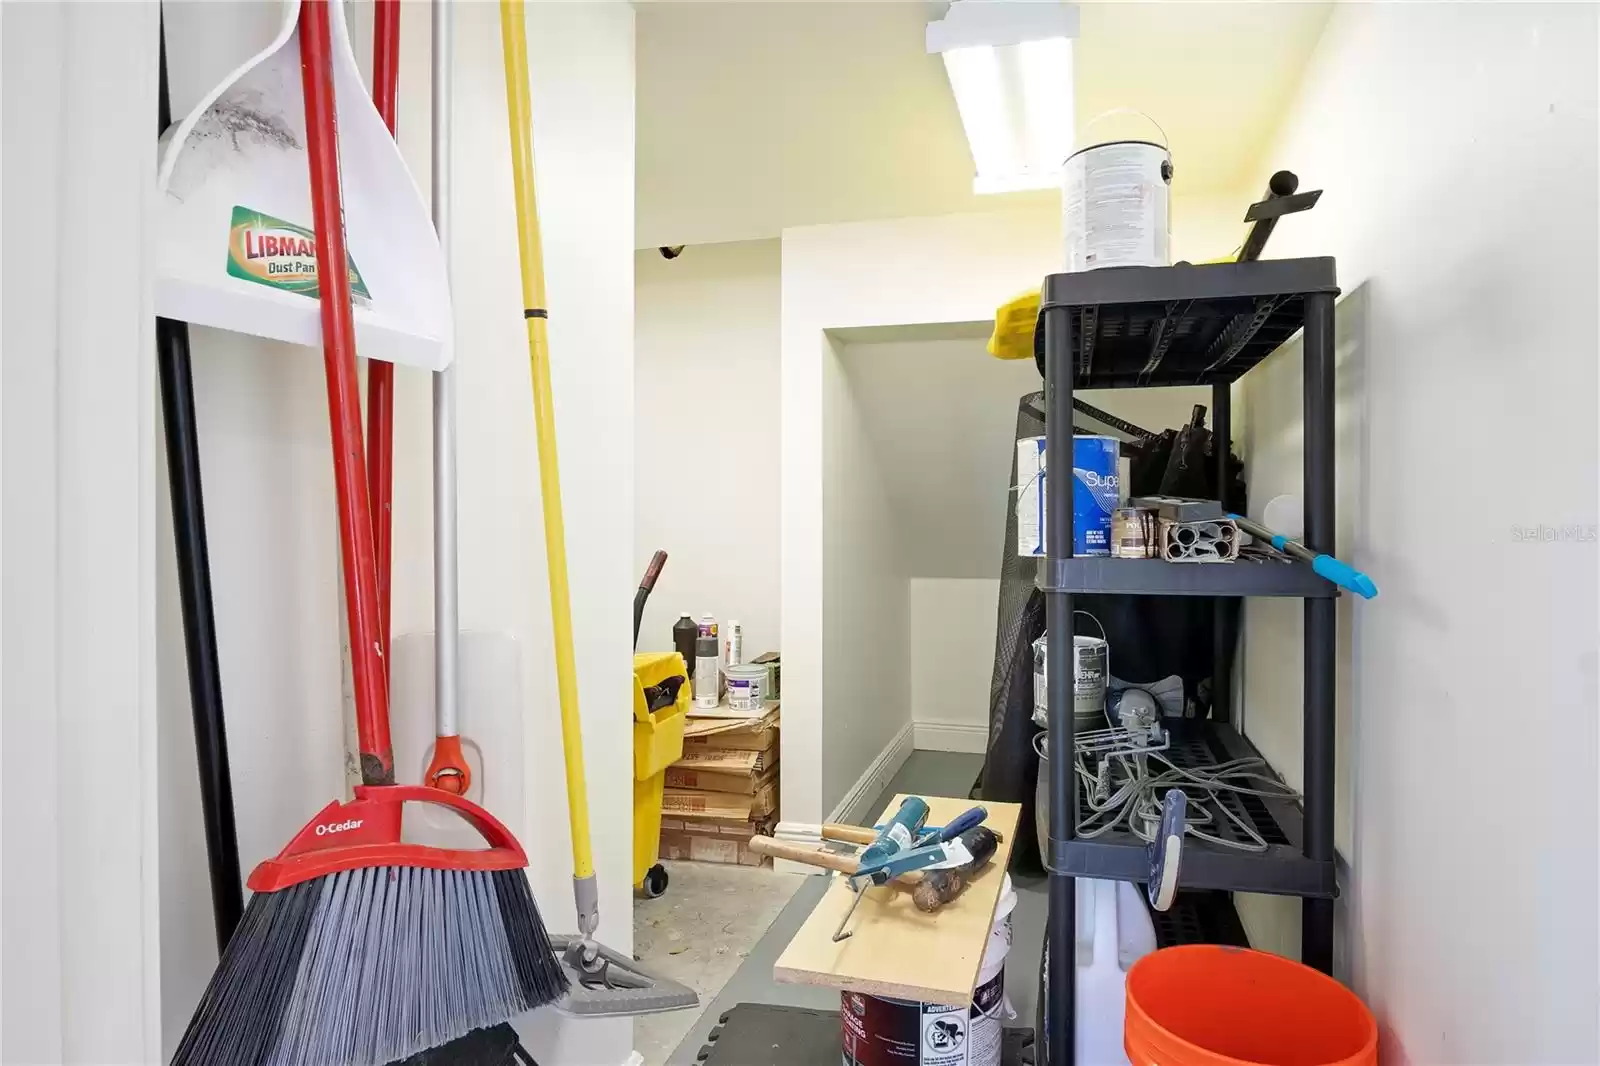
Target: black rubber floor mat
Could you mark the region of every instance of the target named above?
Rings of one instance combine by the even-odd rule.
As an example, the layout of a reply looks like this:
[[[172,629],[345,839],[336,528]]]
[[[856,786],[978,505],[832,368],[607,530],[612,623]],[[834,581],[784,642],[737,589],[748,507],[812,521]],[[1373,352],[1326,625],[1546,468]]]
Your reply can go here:
[[[837,1066],[841,1056],[840,1025],[838,1012],[779,1005],[743,1003],[723,1014],[696,1058],[705,1066]],[[1032,1066],[1034,1034],[1032,1027],[1004,1029],[1000,1066]]]
[[[509,1066],[520,1061],[515,1055],[519,1045],[517,1032],[509,1023],[476,1030],[443,1046],[419,1053],[391,1066]]]

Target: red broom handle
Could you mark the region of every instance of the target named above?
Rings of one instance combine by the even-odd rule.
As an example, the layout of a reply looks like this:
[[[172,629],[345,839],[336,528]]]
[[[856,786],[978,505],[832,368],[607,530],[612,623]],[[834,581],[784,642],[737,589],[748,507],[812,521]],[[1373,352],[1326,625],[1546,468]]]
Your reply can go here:
[[[394,365],[383,360],[368,360],[367,395],[368,493],[372,508],[376,560],[379,632],[386,674],[391,631],[393,438],[394,434]],[[391,135],[395,134],[399,52],[400,0],[375,0],[372,93],[375,106]]]
[[[363,782],[370,785],[394,783],[383,653],[380,643],[373,527],[367,491],[355,363],[355,338],[343,222],[327,0],[304,0],[299,18],[302,76],[326,374],[330,414],[346,602]]]

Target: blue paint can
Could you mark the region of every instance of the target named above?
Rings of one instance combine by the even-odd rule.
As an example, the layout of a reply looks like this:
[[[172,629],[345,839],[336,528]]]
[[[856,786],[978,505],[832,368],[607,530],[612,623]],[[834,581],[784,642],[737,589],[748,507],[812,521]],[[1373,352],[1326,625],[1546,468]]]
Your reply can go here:
[[[1073,526],[1075,555],[1110,556],[1112,512],[1119,506],[1118,462],[1120,451],[1119,441],[1111,436],[1074,436]],[[1044,557],[1045,553],[1045,437],[1034,437],[1017,441],[1017,551],[1020,556]]]
[[[1110,552],[1112,514],[1119,504],[1118,464],[1120,445],[1116,438],[1104,436],[1075,436],[1073,448],[1073,510],[1074,554],[1108,556]]]

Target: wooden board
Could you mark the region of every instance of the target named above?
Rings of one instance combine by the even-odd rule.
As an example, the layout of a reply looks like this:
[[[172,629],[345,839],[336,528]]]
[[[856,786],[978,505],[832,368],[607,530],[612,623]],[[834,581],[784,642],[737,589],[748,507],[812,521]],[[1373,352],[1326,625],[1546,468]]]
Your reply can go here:
[[[855,898],[842,877],[837,877],[775,965],[774,978],[781,982],[829,987],[889,998],[962,1005],[970,1003],[1017,829],[1020,805],[987,802],[988,825],[1004,836],[995,856],[956,899],[931,915],[915,909],[909,889],[893,884],[868,889],[849,926],[854,935],[835,944],[831,937]],[[972,800],[924,796],[930,807],[929,825],[942,825],[974,805]],[[889,819],[905,797],[897,795],[877,822]]]

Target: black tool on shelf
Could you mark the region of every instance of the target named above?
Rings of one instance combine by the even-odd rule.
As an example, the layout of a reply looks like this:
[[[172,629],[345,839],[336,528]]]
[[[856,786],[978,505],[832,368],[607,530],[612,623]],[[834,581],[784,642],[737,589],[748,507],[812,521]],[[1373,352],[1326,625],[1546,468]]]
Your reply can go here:
[[[1036,348],[1045,369],[1047,469],[1072,469],[1074,389],[1209,384],[1218,484],[1226,483],[1231,421],[1230,385],[1303,328],[1305,545],[1315,552],[1334,552],[1333,362],[1335,265],[1330,257],[1155,268],[1137,267],[1048,276],[1043,286]],[[1334,591],[1302,562],[1186,566],[1154,560],[1073,559],[1072,478],[1046,479],[1046,558],[1040,568],[1048,632],[1071,633],[1075,594],[1110,591],[1159,595],[1210,595],[1218,598],[1265,594],[1305,597],[1303,818],[1288,804],[1266,814],[1282,840],[1264,853],[1235,853],[1195,840],[1186,844],[1178,887],[1278,892],[1303,897],[1301,960],[1325,973],[1331,971],[1333,946],[1335,611]],[[1070,1018],[1075,997],[1075,876],[1108,876],[1137,881],[1149,877],[1143,841],[1076,840],[1080,803],[1071,754],[1074,750],[1072,643],[1051,640],[1047,651],[1049,786],[1048,990],[1052,1018]],[[1071,1025],[1052,1025],[1044,1036],[1042,1064],[1074,1066],[1074,1038]],[[1217,625],[1215,707],[1230,706],[1225,687],[1232,650]],[[1200,724],[1205,742],[1249,748],[1224,722]]]
[[[1247,211],[1244,221],[1254,223],[1237,258],[1238,263],[1258,260],[1279,219],[1285,215],[1310,210],[1320,199],[1322,189],[1298,194],[1299,179],[1292,171],[1277,171],[1271,176],[1266,196]]]

